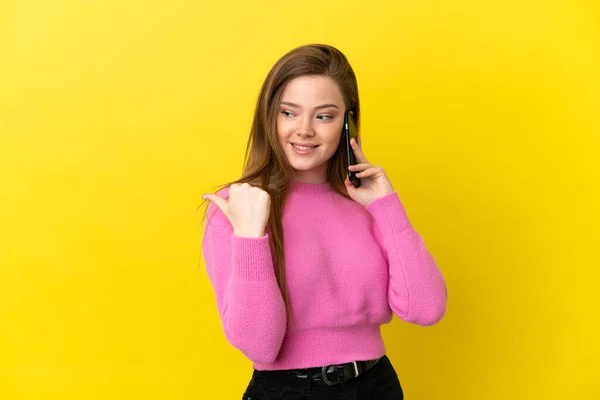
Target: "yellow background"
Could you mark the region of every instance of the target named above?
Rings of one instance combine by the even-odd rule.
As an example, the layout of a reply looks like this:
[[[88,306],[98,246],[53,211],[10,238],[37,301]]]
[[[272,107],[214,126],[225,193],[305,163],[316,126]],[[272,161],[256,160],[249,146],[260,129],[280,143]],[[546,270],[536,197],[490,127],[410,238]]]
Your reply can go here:
[[[254,2],[79,0],[3,0],[0,11],[0,399],[239,399],[250,377],[251,364],[225,341],[203,265],[198,266],[202,214],[193,212],[203,193],[240,175],[245,144],[259,87],[272,64],[288,49],[311,42],[331,43],[345,52],[357,72],[363,109],[363,145],[367,157],[386,168],[412,219],[444,273],[449,289],[448,315],[437,326],[424,328],[394,320],[383,333],[408,399],[600,399],[599,302],[600,62],[600,7],[596,1],[573,0],[357,1]]]

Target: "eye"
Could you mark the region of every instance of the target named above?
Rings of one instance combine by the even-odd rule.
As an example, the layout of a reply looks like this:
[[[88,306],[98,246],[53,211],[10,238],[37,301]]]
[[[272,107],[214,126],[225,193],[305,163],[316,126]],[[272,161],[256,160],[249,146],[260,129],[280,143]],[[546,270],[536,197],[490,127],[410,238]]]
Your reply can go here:
[[[295,115],[293,114],[294,113],[284,110],[280,112],[286,117],[289,118],[289,117],[293,117]]]
[[[333,116],[329,115],[321,115],[317,116],[318,119],[325,120],[329,120],[333,118]]]

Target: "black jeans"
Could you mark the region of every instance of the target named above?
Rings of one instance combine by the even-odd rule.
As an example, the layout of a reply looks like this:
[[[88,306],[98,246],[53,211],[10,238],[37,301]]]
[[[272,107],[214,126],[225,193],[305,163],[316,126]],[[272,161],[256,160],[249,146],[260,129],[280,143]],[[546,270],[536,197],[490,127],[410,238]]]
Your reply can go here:
[[[369,370],[358,376],[343,383],[332,386],[317,386],[309,379],[300,379],[270,371],[260,371],[254,370],[251,380],[241,400],[299,400],[303,399],[324,400],[334,399],[339,400],[402,400],[404,396],[397,374],[388,357],[384,356],[378,363]]]

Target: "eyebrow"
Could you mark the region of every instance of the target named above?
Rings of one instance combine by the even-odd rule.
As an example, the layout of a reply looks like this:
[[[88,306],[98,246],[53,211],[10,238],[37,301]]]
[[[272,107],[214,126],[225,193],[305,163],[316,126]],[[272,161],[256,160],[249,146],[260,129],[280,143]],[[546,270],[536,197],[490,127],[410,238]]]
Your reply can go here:
[[[337,105],[330,103],[326,104],[323,104],[315,107],[315,109],[320,109],[333,107],[339,109],[339,107]],[[294,103],[282,101],[282,102],[279,103],[282,105],[286,105],[295,108],[303,108],[299,105]]]

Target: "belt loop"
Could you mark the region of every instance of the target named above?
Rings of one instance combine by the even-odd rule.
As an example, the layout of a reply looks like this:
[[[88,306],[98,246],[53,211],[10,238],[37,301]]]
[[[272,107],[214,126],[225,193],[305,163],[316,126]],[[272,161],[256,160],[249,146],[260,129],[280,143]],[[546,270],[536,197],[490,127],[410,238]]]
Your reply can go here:
[[[314,373],[312,368],[311,368],[307,370],[308,384],[308,394],[312,394],[312,386]]]

